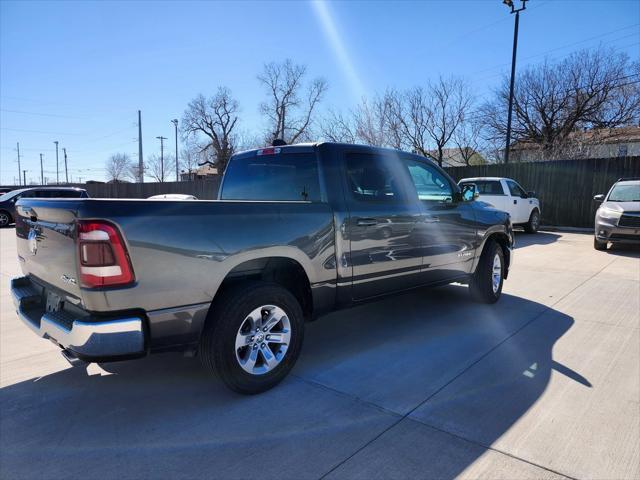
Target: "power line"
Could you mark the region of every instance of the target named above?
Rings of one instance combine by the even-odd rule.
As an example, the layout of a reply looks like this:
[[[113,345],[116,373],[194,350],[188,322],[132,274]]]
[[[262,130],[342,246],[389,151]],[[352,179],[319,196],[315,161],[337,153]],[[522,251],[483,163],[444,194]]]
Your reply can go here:
[[[53,114],[47,113],[33,112],[18,110],[4,109],[0,109],[0,111],[8,113],[14,113],[27,115],[42,116],[50,117],[67,118],[74,118],[76,119],[89,118],[87,117],[71,116],[67,115]]]
[[[17,132],[32,133],[52,135],[60,135],[81,136],[85,136],[86,134],[77,133],[59,132],[42,131],[36,130],[18,129],[3,127],[1,127],[0,130],[13,131]]]
[[[614,30],[582,40],[561,46],[557,47],[522,58],[522,60],[526,60],[538,57],[543,56],[549,53],[571,47],[579,44],[588,42],[601,37],[639,26],[640,23],[636,23],[619,29]],[[469,73],[474,74],[481,73],[504,67],[509,65],[509,63],[504,63],[490,67],[480,70]],[[633,33],[628,35],[602,43],[604,44],[616,41],[633,36],[637,37],[637,33]]]

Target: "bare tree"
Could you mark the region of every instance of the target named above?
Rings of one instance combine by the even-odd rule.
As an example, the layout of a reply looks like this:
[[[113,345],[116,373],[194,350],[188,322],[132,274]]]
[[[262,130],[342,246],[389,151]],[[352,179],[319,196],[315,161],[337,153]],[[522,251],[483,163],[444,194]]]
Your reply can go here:
[[[159,182],[163,182],[167,181],[172,170],[170,166],[175,164],[175,160],[173,155],[165,155],[162,157],[157,154],[153,154],[148,157],[146,162],[148,175],[156,181]]]
[[[316,108],[321,101],[328,87],[326,80],[319,78],[313,80],[304,89],[304,79],[306,72],[306,66],[295,64],[288,59],[281,63],[269,63],[264,65],[264,70],[257,78],[264,86],[267,92],[268,99],[260,105],[260,111],[267,119],[269,124],[267,136],[270,140],[282,139],[288,143],[310,139],[310,131],[312,127]]]
[[[358,142],[358,140],[353,122],[353,114],[349,112],[349,116],[345,116],[341,113],[334,110],[329,110],[328,114],[323,119],[321,123],[321,136],[326,140],[331,142],[348,143],[354,144]]]
[[[512,141],[537,145],[543,158],[558,154],[563,151],[577,151],[572,144],[577,137],[575,131],[617,127],[634,123],[640,119],[640,70],[637,64],[632,64],[626,54],[618,53],[611,49],[598,48],[594,50],[581,50],[558,62],[546,61],[542,64],[524,69],[518,76],[514,95],[514,114],[512,128]],[[509,85],[506,76],[494,98],[482,107],[482,114],[487,127],[487,138],[497,141],[505,138]]]
[[[469,119],[465,119],[456,130],[453,135],[453,143],[455,144],[459,157],[464,165],[473,165],[485,163],[484,159],[480,153],[482,146],[481,138],[482,124],[476,119],[472,117]]]
[[[461,79],[453,77],[447,78],[440,77],[436,82],[429,83],[427,87],[415,87],[407,91],[400,97],[392,97],[391,119],[388,123],[398,129],[401,139],[401,143],[407,148],[417,153],[431,158],[442,165],[445,154],[445,149],[458,129],[471,108],[473,100],[466,83]]]
[[[107,180],[116,182],[125,180],[128,174],[131,164],[131,158],[125,153],[117,153],[110,156],[105,165]]]
[[[209,151],[212,156],[214,162],[220,173],[224,172],[229,159],[235,150],[236,140],[234,132],[237,127],[239,107],[238,102],[233,98],[230,89],[221,86],[213,97],[206,98],[201,94],[191,101],[184,113],[182,120],[182,132],[185,140],[195,143],[201,152]]]
[[[203,161],[200,154],[197,146],[193,145],[188,145],[180,151],[180,158],[179,160],[180,170],[187,173],[189,179],[191,179],[193,172],[197,171],[198,167]]]
[[[403,140],[400,124],[398,120],[398,110],[401,100],[398,93],[394,90],[388,90],[382,95],[377,95],[370,101],[364,99],[354,113],[354,121],[356,137],[365,144],[379,146],[384,146],[398,149],[402,148]]]

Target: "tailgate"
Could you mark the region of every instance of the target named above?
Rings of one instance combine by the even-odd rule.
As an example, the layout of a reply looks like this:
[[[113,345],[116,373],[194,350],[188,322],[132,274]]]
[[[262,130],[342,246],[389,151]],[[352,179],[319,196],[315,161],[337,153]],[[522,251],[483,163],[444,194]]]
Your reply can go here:
[[[16,205],[16,228],[18,257],[24,274],[32,276],[75,296],[80,297],[80,293],[77,270],[76,224],[77,212],[81,200],[21,199]]]

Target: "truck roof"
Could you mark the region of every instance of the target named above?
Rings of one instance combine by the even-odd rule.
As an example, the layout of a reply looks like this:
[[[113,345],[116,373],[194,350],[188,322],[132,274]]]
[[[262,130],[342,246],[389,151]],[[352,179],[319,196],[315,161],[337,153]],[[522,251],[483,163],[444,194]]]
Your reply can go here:
[[[460,180],[460,182],[465,181],[486,180],[490,181],[511,180],[513,180],[512,179],[505,177],[467,177],[469,178],[464,178]]]
[[[248,156],[262,150],[274,148],[280,149],[280,151],[291,153],[294,151],[305,152],[310,152],[321,146],[328,146],[340,149],[351,149],[367,151],[385,151],[402,154],[408,156],[416,157],[436,164],[432,159],[406,151],[393,148],[368,145],[337,142],[319,141],[321,142],[310,142],[298,143],[289,145],[267,146],[247,150],[236,153],[234,157],[243,156]]]

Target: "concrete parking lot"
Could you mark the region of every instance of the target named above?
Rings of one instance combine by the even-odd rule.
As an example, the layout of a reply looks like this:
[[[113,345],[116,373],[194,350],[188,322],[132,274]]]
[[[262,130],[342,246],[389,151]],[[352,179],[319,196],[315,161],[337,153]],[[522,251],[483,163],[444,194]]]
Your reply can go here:
[[[422,290],[329,315],[308,326],[302,356],[293,373],[280,387],[253,398],[234,394],[201,370],[197,360],[169,353],[142,360],[71,369],[53,344],[38,338],[15,317],[7,283],[18,272],[13,228],[0,231],[1,263],[0,478],[18,478],[292,478],[581,478],[638,479],[640,475],[640,254],[637,248],[595,252],[590,235],[562,233],[518,234],[515,264],[499,304],[490,306],[471,303],[465,287],[454,285],[432,290]]]

